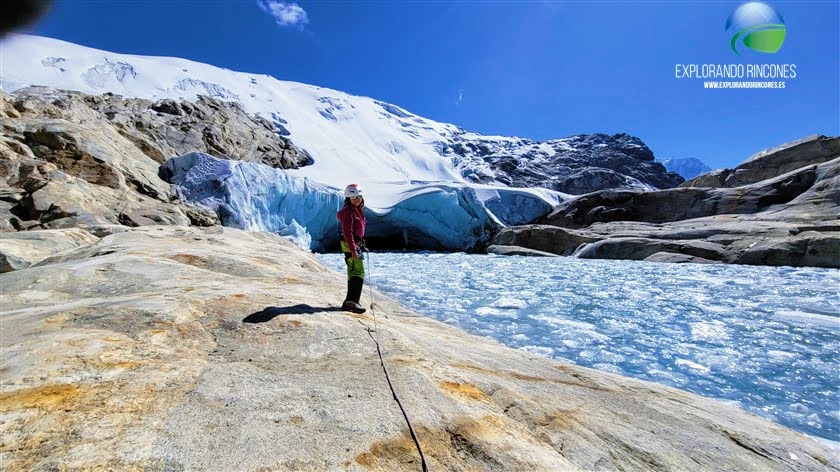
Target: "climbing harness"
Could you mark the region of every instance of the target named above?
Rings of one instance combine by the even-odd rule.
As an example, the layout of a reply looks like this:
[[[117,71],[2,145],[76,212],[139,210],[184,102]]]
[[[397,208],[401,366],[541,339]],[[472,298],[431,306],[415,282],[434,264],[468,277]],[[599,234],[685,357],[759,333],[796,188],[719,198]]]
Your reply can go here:
[[[371,313],[373,317],[374,325],[373,333],[376,332],[376,337],[373,336],[369,327],[366,329],[371,338],[375,342],[381,365],[391,392],[401,411],[407,424],[410,434],[414,442],[420,456],[422,472],[429,472],[422,449],[406,411],[401,402],[393,386],[385,364],[383,355],[380,348],[379,333],[375,312],[375,307],[372,288],[370,281],[372,274],[372,267],[370,255],[370,251],[364,246],[364,251],[368,253],[367,261],[368,269],[368,282],[369,294],[371,301]]]

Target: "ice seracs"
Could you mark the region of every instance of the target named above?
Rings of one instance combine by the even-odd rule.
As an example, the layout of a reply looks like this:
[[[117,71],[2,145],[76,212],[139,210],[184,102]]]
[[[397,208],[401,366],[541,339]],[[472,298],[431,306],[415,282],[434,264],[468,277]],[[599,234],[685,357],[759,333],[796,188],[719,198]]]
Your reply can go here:
[[[175,193],[181,198],[214,210],[226,226],[277,233],[288,236],[303,248],[320,251],[329,249],[338,242],[338,225],[335,215],[343,201],[339,189],[287,171],[259,164],[219,159],[204,153],[191,153],[168,160],[164,166]],[[370,196],[366,200],[368,215],[367,237],[389,247],[457,251],[477,250],[486,245],[495,233],[504,226],[528,222],[548,213],[565,196],[545,189],[520,189],[485,185],[414,181],[370,184],[366,187]]]

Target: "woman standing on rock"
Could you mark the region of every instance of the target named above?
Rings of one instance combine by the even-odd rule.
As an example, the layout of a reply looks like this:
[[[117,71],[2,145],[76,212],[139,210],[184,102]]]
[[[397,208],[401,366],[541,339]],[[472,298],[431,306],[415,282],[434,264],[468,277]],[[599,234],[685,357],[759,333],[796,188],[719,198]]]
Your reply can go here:
[[[365,270],[361,251],[364,246],[363,238],[365,234],[366,219],[363,212],[364,202],[362,188],[356,184],[349,184],[344,191],[345,203],[343,207],[337,214],[341,231],[341,249],[344,254],[348,277],[347,295],[341,309],[363,314],[367,310],[359,303],[364,283]]]

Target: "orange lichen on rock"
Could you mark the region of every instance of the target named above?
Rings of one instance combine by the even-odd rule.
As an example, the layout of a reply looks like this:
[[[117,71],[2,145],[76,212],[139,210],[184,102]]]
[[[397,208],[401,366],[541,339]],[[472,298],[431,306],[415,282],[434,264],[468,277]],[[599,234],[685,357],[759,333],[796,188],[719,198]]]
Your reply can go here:
[[[479,388],[472,384],[455,382],[442,381],[438,383],[439,387],[447,394],[476,401],[481,401],[491,403],[491,399]]]
[[[55,384],[17,390],[9,392],[0,393],[0,411],[5,412],[29,408],[53,409],[68,401],[77,397],[80,393],[80,389],[76,386],[68,384]]]

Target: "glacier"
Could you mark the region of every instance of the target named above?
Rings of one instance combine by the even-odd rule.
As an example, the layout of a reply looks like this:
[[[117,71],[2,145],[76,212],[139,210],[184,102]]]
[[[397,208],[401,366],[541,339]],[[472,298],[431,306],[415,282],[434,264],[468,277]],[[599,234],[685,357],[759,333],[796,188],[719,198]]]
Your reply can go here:
[[[262,164],[220,159],[204,153],[193,152],[167,160],[163,165],[166,176],[178,198],[215,211],[224,226],[277,233],[287,237],[304,249],[321,252],[335,249],[338,243],[339,229],[335,214],[344,203],[341,189]],[[367,239],[382,247],[471,252],[483,248],[498,231],[506,226],[527,223],[549,213],[566,195],[544,189],[509,188],[498,186],[447,182],[410,181],[406,182],[382,182],[365,186],[366,195]]]

